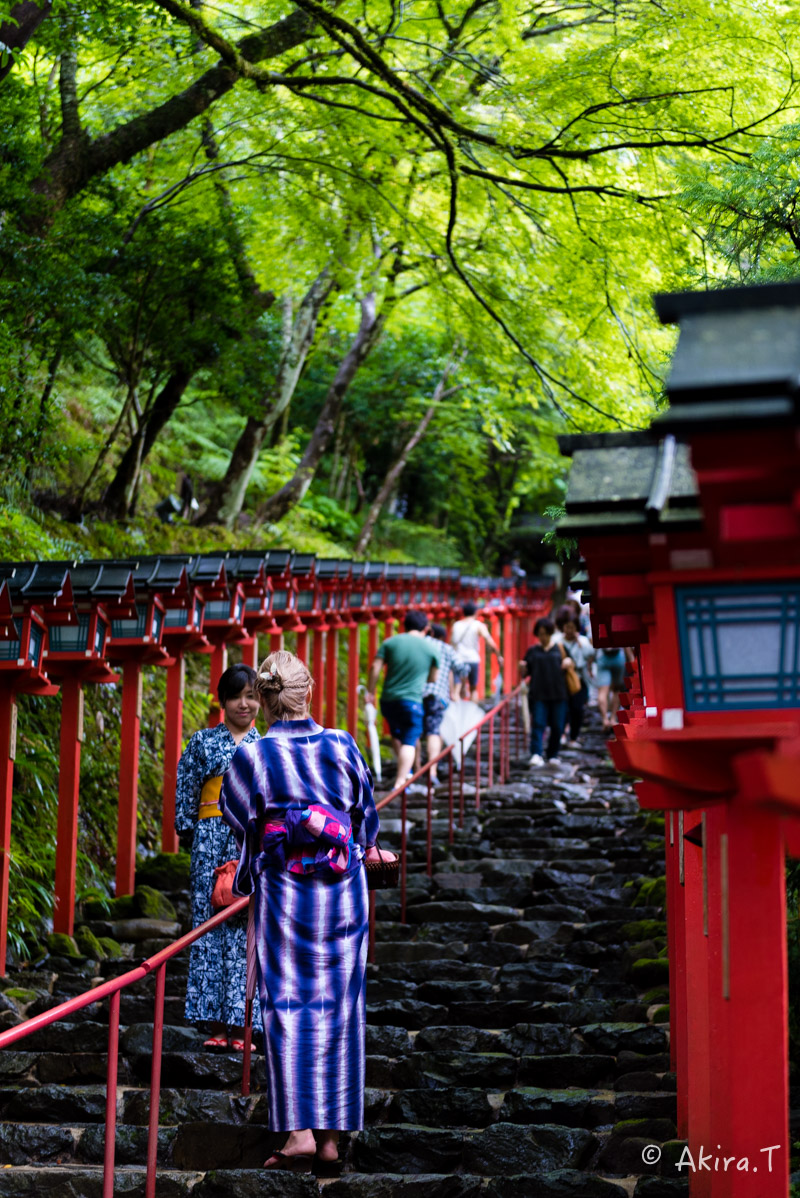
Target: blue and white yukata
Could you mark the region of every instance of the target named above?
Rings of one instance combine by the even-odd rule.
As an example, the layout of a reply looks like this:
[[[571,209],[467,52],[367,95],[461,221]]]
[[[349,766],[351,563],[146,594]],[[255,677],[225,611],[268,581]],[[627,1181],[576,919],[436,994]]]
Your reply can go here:
[[[274,723],[258,743],[240,746],[224,779],[220,800],[224,819],[231,825],[242,848],[233,892],[254,896],[256,971],[264,1030],[270,1131],[287,1131],[312,1128],[354,1130],[363,1127],[366,1010],[365,991],[369,912],[364,853],[377,839],[379,822],[373,799],[371,775],[352,737],[346,731],[321,728],[312,718]],[[315,866],[311,855],[288,863],[274,849],[275,833],[264,834],[265,826],[276,828],[289,810],[311,812],[312,804],[343,815],[342,824],[350,824],[346,865],[337,873]]]
[[[180,834],[193,833],[191,853],[190,884],[193,928],[218,913],[211,905],[215,867],[239,856],[239,848],[231,829],[219,816],[200,818],[201,798],[207,785],[206,796],[214,791],[214,779],[220,779],[229,766],[238,746],[228,728],[222,723],[214,727],[201,730],[192,736],[180,760],[177,773],[175,829]],[[246,949],[246,919],[243,915],[230,919],[191,945],[185,1009],[185,1019],[192,1023],[218,1022],[231,1027],[242,1027],[245,1021]],[[251,743],[259,740],[259,733],[252,727],[240,743]]]

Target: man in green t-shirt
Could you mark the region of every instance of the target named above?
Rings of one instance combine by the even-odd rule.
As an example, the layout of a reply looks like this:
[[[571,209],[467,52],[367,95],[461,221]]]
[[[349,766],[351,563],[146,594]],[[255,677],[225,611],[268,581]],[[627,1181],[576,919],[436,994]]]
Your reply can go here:
[[[382,670],[386,670],[380,704],[381,712],[389,725],[398,762],[397,779],[398,784],[412,774],[415,756],[415,746],[423,731],[423,693],[426,683],[436,681],[440,654],[439,643],[425,636],[428,619],[423,612],[411,611],[406,614],[404,622],[405,632],[388,639],[381,645],[371,666],[367,687],[366,701],[375,703],[375,693]]]

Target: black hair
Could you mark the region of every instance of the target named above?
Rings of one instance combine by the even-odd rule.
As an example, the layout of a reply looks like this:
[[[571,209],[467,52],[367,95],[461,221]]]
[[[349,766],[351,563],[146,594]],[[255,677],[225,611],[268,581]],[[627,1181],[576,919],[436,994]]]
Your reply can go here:
[[[473,616],[477,610],[477,606],[474,602],[470,601],[466,601],[463,605],[463,611],[465,616]]]
[[[243,690],[254,685],[257,675],[255,670],[243,662],[230,667],[224,671],[219,680],[218,687],[218,698],[221,706],[240,695]]]
[[[569,605],[565,604],[557,611],[555,618],[556,625],[561,632],[567,624],[571,622],[578,627],[579,623],[579,617]]]
[[[428,617],[424,612],[412,610],[406,613],[404,620],[404,627],[407,632],[414,631],[424,631],[428,624]]]
[[[430,632],[433,638],[439,640],[446,641],[447,631],[444,625],[437,623],[435,623],[430,626]]]
[[[552,635],[555,630],[555,625],[551,619],[547,617],[542,617],[535,622],[534,629],[534,635],[538,637],[539,630],[543,629]]]

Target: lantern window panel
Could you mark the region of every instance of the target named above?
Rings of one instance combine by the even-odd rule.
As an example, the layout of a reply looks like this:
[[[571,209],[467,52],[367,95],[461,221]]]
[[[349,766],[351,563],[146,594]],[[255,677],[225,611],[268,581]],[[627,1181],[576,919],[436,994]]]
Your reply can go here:
[[[231,613],[231,607],[230,598],[220,600],[215,600],[207,601],[205,609],[205,621],[223,621],[227,622]]]
[[[275,589],[272,593],[272,611],[282,611],[287,609],[288,603],[288,591],[284,589]]]
[[[31,621],[30,629],[29,650],[29,659],[35,667],[39,666],[41,659],[44,640],[44,634],[43,630],[35,621]]]
[[[308,612],[314,609],[315,596],[313,591],[302,590],[298,593],[297,600],[297,610],[301,612]]]
[[[16,630],[16,639],[6,640],[0,641],[0,660],[5,661],[17,661],[20,656],[20,651],[22,631],[22,621],[15,618],[13,622]]]
[[[248,612],[260,613],[262,609],[263,599],[258,596],[246,598],[245,609]]]
[[[66,625],[55,625],[51,627],[49,637],[50,651],[56,653],[82,652],[87,648],[90,618],[89,613],[81,613],[78,617],[77,623]]]
[[[136,616],[130,619],[122,618],[113,618],[111,622],[112,637],[116,639],[142,639],[147,633],[147,603],[136,604]]]
[[[106,622],[98,616],[95,630],[94,645],[94,652],[97,656],[101,655],[103,650],[107,628]]]
[[[184,628],[190,625],[190,618],[188,608],[171,608],[166,611],[164,618],[164,625],[166,629],[175,628]]]
[[[683,587],[676,589],[676,605],[681,651],[685,704],[687,711],[709,711],[790,708],[800,707],[800,586],[799,582],[771,583],[742,586]]]
[[[361,608],[363,605],[363,601],[364,597],[362,592],[351,592],[349,596],[349,606],[352,608]]]
[[[380,606],[382,605],[383,597],[383,591],[378,591],[376,592],[370,592],[368,597],[369,605],[373,607]]]
[[[164,620],[164,612],[154,606],[150,634],[154,641],[159,641]]]

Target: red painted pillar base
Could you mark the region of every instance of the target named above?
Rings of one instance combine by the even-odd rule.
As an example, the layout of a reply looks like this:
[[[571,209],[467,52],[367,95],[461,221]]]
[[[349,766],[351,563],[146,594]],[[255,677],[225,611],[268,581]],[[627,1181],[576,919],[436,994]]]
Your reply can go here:
[[[141,710],[142,702],[142,664],[135,660],[125,661],[122,672],[122,702],[116,875],[116,896],[133,894],[135,887],[135,861],[137,841],[138,781]]]
[[[74,899],[75,895],[80,764],[83,735],[83,718],[84,698],[81,680],[73,675],[66,675],[61,683],[62,709],[60,741],[59,778],[55,879],[55,902],[53,920],[54,931],[71,935],[74,927]]]
[[[315,682],[312,700],[312,717],[318,723],[323,723],[323,704],[325,687],[324,670],[324,644],[325,632],[315,627],[313,635],[313,664],[311,672]]]
[[[5,975],[6,969],[10,863],[13,769],[16,750],[16,737],[17,715],[16,697],[10,690],[0,691],[0,975]]]
[[[328,632],[327,639],[326,662],[326,694],[325,715],[326,727],[337,727],[338,723],[338,628],[331,628]]]
[[[779,818],[767,812],[732,804],[713,809],[708,843],[715,846],[710,857],[710,909],[719,927],[719,953],[712,957],[710,970],[711,1028],[714,1085],[711,1124],[712,1149],[716,1155],[737,1158],[726,1175],[715,1178],[713,1195],[728,1198],[787,1198],[789,1158],[788,1097],[788,992],[784,850]],[[735,1168],[746,1157],[749,1168]]]
[[[348,676],[347,699],[347,728],[351,735],[357,739],[359,703],[358,689],[360,678],[360,627],[356,626],[349,629],[348,640]]]
[[[179,847],[178,838],[174,828],[177,770],[182,750],[183,732],[183,711],[185,684],[185,663],[183,655],[179,654],[173,665],[166,668],[166,690],[163,787],[162,794],[162,852],[175,853]]]
[[[711,1136],[711,1105],[712,1047],[709,1027],[708,950],[706,927],[707,878],[704,849],[684,840],[685,951],[686,955],[686,1002],[689,1015],[686,1033],[688,1133],[690,1150],[695,1157],[703,1147],[707,1152]],[[704,1171],[692,1175],[692,1198],[700,1198],[711,1193],[710,1175]],[[684,832],[702,828],[702,812],[695,811],[685,815]]]
[[[220,706],[216,698],[220,678],[227,668],[228,660],[228,647],[225,643],[214,646],[211,656],[209,692],[213,697],[210,702],[208,721],[208,727],[214,727],[221,723],[223,718]]]

